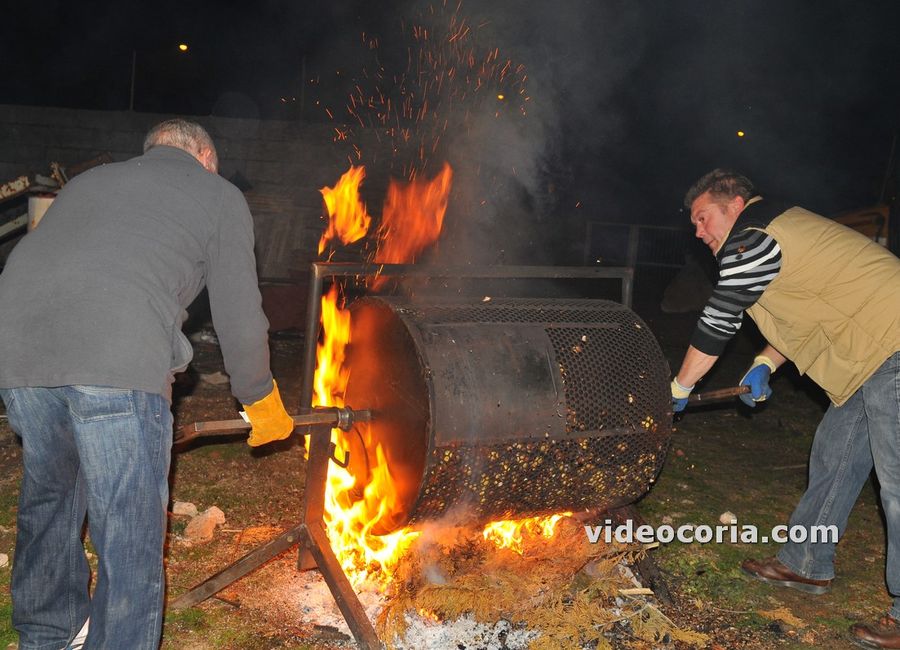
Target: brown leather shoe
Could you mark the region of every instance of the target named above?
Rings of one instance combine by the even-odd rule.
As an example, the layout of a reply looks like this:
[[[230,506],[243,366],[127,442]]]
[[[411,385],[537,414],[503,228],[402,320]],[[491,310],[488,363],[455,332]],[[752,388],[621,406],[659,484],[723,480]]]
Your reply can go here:
[[[767,583],[790,588],[812,594],[824,594],[830,590],[831,580],[814,580],[800,576],[792,572],[775,557],[758,560],[748,559],[743,561],[741,565],[742,570],[752,577]]]
[[[850,634],[855,644],[863,648],[884,649],[900,649],[900,621],[886,615],[873,624],[857,623],[850,627]]]

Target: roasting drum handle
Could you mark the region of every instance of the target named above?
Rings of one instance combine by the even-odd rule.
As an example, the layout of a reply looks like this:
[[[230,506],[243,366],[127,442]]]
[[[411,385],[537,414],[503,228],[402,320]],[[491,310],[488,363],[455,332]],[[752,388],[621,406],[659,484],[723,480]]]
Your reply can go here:
[[[348,430],[357,422],[366,422],[371,420],[371,410],[354,410],[348,407],[314,407],[309,413],[291,416],[294,422],[295,427],[305,427],[317,425],[328,425]],[[207,421],[183,425],[177,429],[172,444],[181,444],[195,438],[227,435],[245,432],[251,428],[251,424],[242,419]]]
[[[688,397],[688,402],[692,404],[709,402],[722,400],[748,393],[752,390],[749,385],[742,385],[740,386],[727,388],[692,394]]]

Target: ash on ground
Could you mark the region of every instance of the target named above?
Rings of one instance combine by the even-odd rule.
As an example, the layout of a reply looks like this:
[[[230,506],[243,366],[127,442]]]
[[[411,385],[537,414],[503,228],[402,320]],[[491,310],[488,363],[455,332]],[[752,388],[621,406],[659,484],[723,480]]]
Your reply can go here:
[[[395,639],[389,646],[397,650],[413,650],[444,649],[525,650],[531,640],[538,636],[538,632],[514,628],[508,621],[502,620],[492,624],[480,623],[471,615],[465,615],[454,621],[439,621],[408,611],[405,616],[407,626],[404,639]],[[346,647],[355,647],[350,629],[340,612],[327,586],[319,572],[306,572],[296,592],[298,610],[305,622],[321,629],[326,628],[334,629],[347,637]],[[367,588],[357,594],[370,621],[377,620],[387,601],[386,594]]]

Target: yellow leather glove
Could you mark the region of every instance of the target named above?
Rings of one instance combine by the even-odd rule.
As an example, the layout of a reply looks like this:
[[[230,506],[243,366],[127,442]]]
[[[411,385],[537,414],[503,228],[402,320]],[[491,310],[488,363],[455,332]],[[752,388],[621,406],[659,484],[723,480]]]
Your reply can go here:
[[[294,428],[294,421],[284,408],[277,385],[273,380],[273,391],[260,400],[250,405],[244,405],[244,409],[252,428],[246,444],[255,447],[275,441],[284,439],[290,436]]]

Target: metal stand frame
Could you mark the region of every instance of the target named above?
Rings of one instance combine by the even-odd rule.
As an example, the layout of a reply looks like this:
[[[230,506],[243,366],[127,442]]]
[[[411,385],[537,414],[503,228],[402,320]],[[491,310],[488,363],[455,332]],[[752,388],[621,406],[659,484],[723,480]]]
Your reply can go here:
[[[634,268],[630,267],[584,267],[526,266],[438,267],[407,264],[386,264],[382,265],[347,263],[315,263],[311,265],[305,336],[305,347],[301,394],[301,404],[310,404],[315,370],[317,337],[309,334],[318,331],[324,278],[352,277],[356,278],[376,276],[397,277],[416,277],[433,279],[620,279],[622,290],[622,304],[630,308],[632,304]]]
[[[172,602],[169,607],[174,610],[188,608],[201,602],[286,550],[297,544],[313,558],[360,648],[364,650],[379,650],[383,647],[375,631],[331,547],[324,526],[324,503],[328,464],[332,454],[330,441],[331,425],[318,425],[309,428],[310,442],[306,487],[304,498],[304,521],[249,553]]]
[[[330,424],[309,426],[310,444],[307,466],[302,522],[251,552],[173,601],[169,607],[177,611],[200,603],[294,545],[299,545],[297,569],[304,570],[318,567],[359,647],[365,650],[380,650],[383,646],[330,545],[324,525],[324,502],[329,461],[332,457]],[[312,263],[309,290],[301,397],[301,404],[311,404],[324,278],[392,276],[457,279],[461,278],[546,279],[585,279],[618,278],[622,281],[622,302],[631,307],[633,269],[625,267],[543,267],[539,266],[433,267],[410,265],[382,265],[330,263]]]

